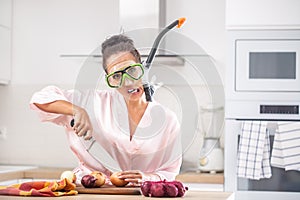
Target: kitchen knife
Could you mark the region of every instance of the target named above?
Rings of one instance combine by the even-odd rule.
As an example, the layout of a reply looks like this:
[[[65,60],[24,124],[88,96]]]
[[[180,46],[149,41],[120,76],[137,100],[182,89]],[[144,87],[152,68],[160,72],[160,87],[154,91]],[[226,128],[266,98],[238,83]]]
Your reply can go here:
[[[80,137],[80,140],[83,145],[88,153],[95,159],[103,165],[104,167],[113,172],[122,171],[118,164],[104,148],[92,137],[91,139],[87,140],[86,140],[82,137]],[[72,119],[70,123],[71,127],[73,127],[75,123],[74,119]]]

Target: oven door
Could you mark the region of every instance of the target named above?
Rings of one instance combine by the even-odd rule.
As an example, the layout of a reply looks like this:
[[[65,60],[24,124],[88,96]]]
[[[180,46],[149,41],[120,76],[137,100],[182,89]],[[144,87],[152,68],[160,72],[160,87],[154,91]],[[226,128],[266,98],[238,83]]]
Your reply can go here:
[[[235,91],[256,91],[279,92],[283,91],[294,92],[300,92],[300,40],[236,40],[235,65]]]
[[[224,148],[225,156],[225,164],[224,169],[225,183],[224,188],[225,192],[235,192],[235,200],[260,200],[264,199],[281,200],[300,200],[300,171],[285,171],[284,169],[276,168],[272,167],[272,177],[268,179],[253,180],[238,178],[237,173],[238,168],[237,165],[239,142],[239,135],[242,127],[241,125],[244,120],[234,119],[225,119],[225,150]],[[272,149],[273,136],[270,139],[270,146]]]

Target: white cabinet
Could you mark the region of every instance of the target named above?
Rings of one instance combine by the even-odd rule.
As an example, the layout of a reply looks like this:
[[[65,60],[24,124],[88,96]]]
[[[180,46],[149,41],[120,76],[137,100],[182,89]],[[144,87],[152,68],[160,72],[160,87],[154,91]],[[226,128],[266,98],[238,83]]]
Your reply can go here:
[[[8,84],[10,80],[11,76],[11,33],[10,29],[6,28],[0,26],[0,69],[0,84]]]
[[[12,1],[10,0],[0,0],[0,84],[8,84],[10,80],[11,76],[11,17]]]
[[[226,25],[227,29],[300,29],[300,0],[242,0],[226,0]]]
[[[10,29],[11,25],[11,17],[12,11],[11,13],[12,5],[12,0],[0,0],[0,25],[2,26],[9,27]]]

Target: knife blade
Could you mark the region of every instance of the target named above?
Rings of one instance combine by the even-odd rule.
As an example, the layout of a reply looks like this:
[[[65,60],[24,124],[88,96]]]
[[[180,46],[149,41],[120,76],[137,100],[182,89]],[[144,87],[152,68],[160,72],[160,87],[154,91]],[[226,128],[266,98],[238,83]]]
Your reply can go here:
[[[88,140],[86,140],[82,137],[80,137],[80,140],[83,145],[88,153],[95,159],[103,165],[104,167],[113,172],[120,171],[122,171],[119,165],[103,147],[96,141],[94,137],[93,137]],[[75,123],[74,119],[72,119],[70,123],[71,127],[73,127]]]

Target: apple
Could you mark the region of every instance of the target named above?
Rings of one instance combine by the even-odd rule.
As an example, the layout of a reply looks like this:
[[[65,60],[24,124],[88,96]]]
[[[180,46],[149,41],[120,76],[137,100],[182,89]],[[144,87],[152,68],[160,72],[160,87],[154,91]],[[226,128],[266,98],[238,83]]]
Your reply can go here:
[[[115,172],[110,176],[110,180],[112,184],[118,187],[122,187],[128,184],[130,182],[128,182],[124,180],[119,178],[119,174],[120,176],[121,172]]]
[[[61,180],[66,178],[69,182],[74,183],[75,183],[75,182],[77,178],[75,174],[71,171],[66,171],[62,172],[62,173],[60,177]]]

